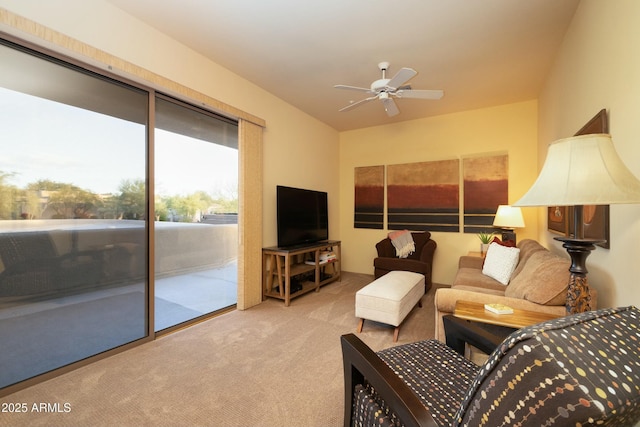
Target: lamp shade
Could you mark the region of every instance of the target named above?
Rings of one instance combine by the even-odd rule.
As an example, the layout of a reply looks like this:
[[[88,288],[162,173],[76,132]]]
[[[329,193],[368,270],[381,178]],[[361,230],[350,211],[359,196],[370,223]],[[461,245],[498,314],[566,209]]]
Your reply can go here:
[[[499,227],[511,229],[516,228],[522,228],[525,226],[523,216],[520,208],[507,205],[499,205],[498,209],[494,218],[493,225]]]
[[[640,181],[632,174],[619,157],[609,134],[590,134],[558,140],[549,145],[547,157],[537,180],[524,196],[513,205],[516,206],[556,206],[601,205],[627,203],[640,203]]]

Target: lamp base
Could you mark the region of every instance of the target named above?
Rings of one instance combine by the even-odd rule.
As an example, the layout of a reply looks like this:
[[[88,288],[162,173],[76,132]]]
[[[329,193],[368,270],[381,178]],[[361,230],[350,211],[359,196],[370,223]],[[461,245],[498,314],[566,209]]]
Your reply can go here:
[[[510,240],[514,242],[514,244],[517,243],[516,238],[516,234],[514,230],[512,229],[502,229],[502,241],[506,241]]]
[[[566,308],[567,314],[573,314],[591,310],[591,297],[587,277],[586,260],[589,255],[595,248],[595,244],[603,242],[603,240],[593,239],[580,239],[561,237],[556,237],[553,239],[563,242],[563,246],[567,251],[571,258],[571,265],[569,269],[570,275],[566,304]]]
[[[571,273],[568,287],[566,303],[566,308],[567,314],[574,314],[589,311],[591,310],[591,298],[590,291],[586,276],[581,276],[574,273]]]

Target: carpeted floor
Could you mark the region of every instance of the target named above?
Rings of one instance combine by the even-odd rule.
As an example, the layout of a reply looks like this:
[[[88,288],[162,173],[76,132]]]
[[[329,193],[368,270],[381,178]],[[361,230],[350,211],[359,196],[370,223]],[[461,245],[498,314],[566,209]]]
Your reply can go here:
[[[0,426],[275,426],[341,426],[343,413],[343,382],[339,336],[356,330],[357,320],[354,316],[354,293],[374,279],[368,275],[344,273],[342,281],[325,286],[317,293],[311,293],[293,300],[290,307],[285,307],[281,301],[270,299],[246,311],[233,311],[42,383],[0,399],[3,410],[13,404],[25,404],[26,413],[0,413]],[[423,299],[423,307],[413,309],[400,330],[399,344],[434,337],[433,288]],[[375,350],[392,346],[393,327],[366,321],[360,338]],[[47,407],[48,412],[35,411]]]

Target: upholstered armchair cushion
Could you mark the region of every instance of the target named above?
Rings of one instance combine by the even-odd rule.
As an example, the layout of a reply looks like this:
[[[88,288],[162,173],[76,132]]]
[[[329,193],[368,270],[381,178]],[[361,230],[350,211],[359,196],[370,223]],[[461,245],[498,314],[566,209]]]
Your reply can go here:
[[[398,258],[396,255],[396,250],[391,241],[388,237],[375,244],[378,256],[374,260],[374,275],[376,279],[389,272],[394,270],[407,271],[423,274],[425,277],[425,292],[431,288],[432,284],[432,270],[433,258],[437,245],[435,241],[431,239],[431,233],[427,231],[423,232],[412,232],[411,234],[415,244],[415,252],[411,254],[406,258]]]
[[[514,332],[492,353],[469,388],[456,416],[456,421],[463,425],[500,425],[509,418],[511,425],[634,425],[640,418],[640,345],[640,310],[634,307],[623,307],[582,313],[545,322]]]
[[[458,408],[472,382],[478,373],[479,367],[437,340],[426,340],[389,348],[377,353],[380,358],[400,377],[419,398],[440,425],[447,426],[452,424]]]

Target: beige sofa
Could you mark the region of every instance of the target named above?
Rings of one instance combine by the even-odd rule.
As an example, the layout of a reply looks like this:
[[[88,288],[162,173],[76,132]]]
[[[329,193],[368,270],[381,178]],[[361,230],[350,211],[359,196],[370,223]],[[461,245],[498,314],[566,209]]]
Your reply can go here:
[[[461,300],[485,303],[501,303],[514,308],[553,314],[560,316],[567,314],[565,306],[570,262],[569,258],[552,253],[534,240],[526,239],[517,244],[520,250],[518,263],[507,286],[482,273],[483,258],[463,255],[459,260],[459,267],[451,288],[439,288],[435,295],[435,335],[438,340],[445,342],[444,326],[441,317],[454,313],[456,301]],[[597,293],[592,289],[592,310],[597,308]]]

